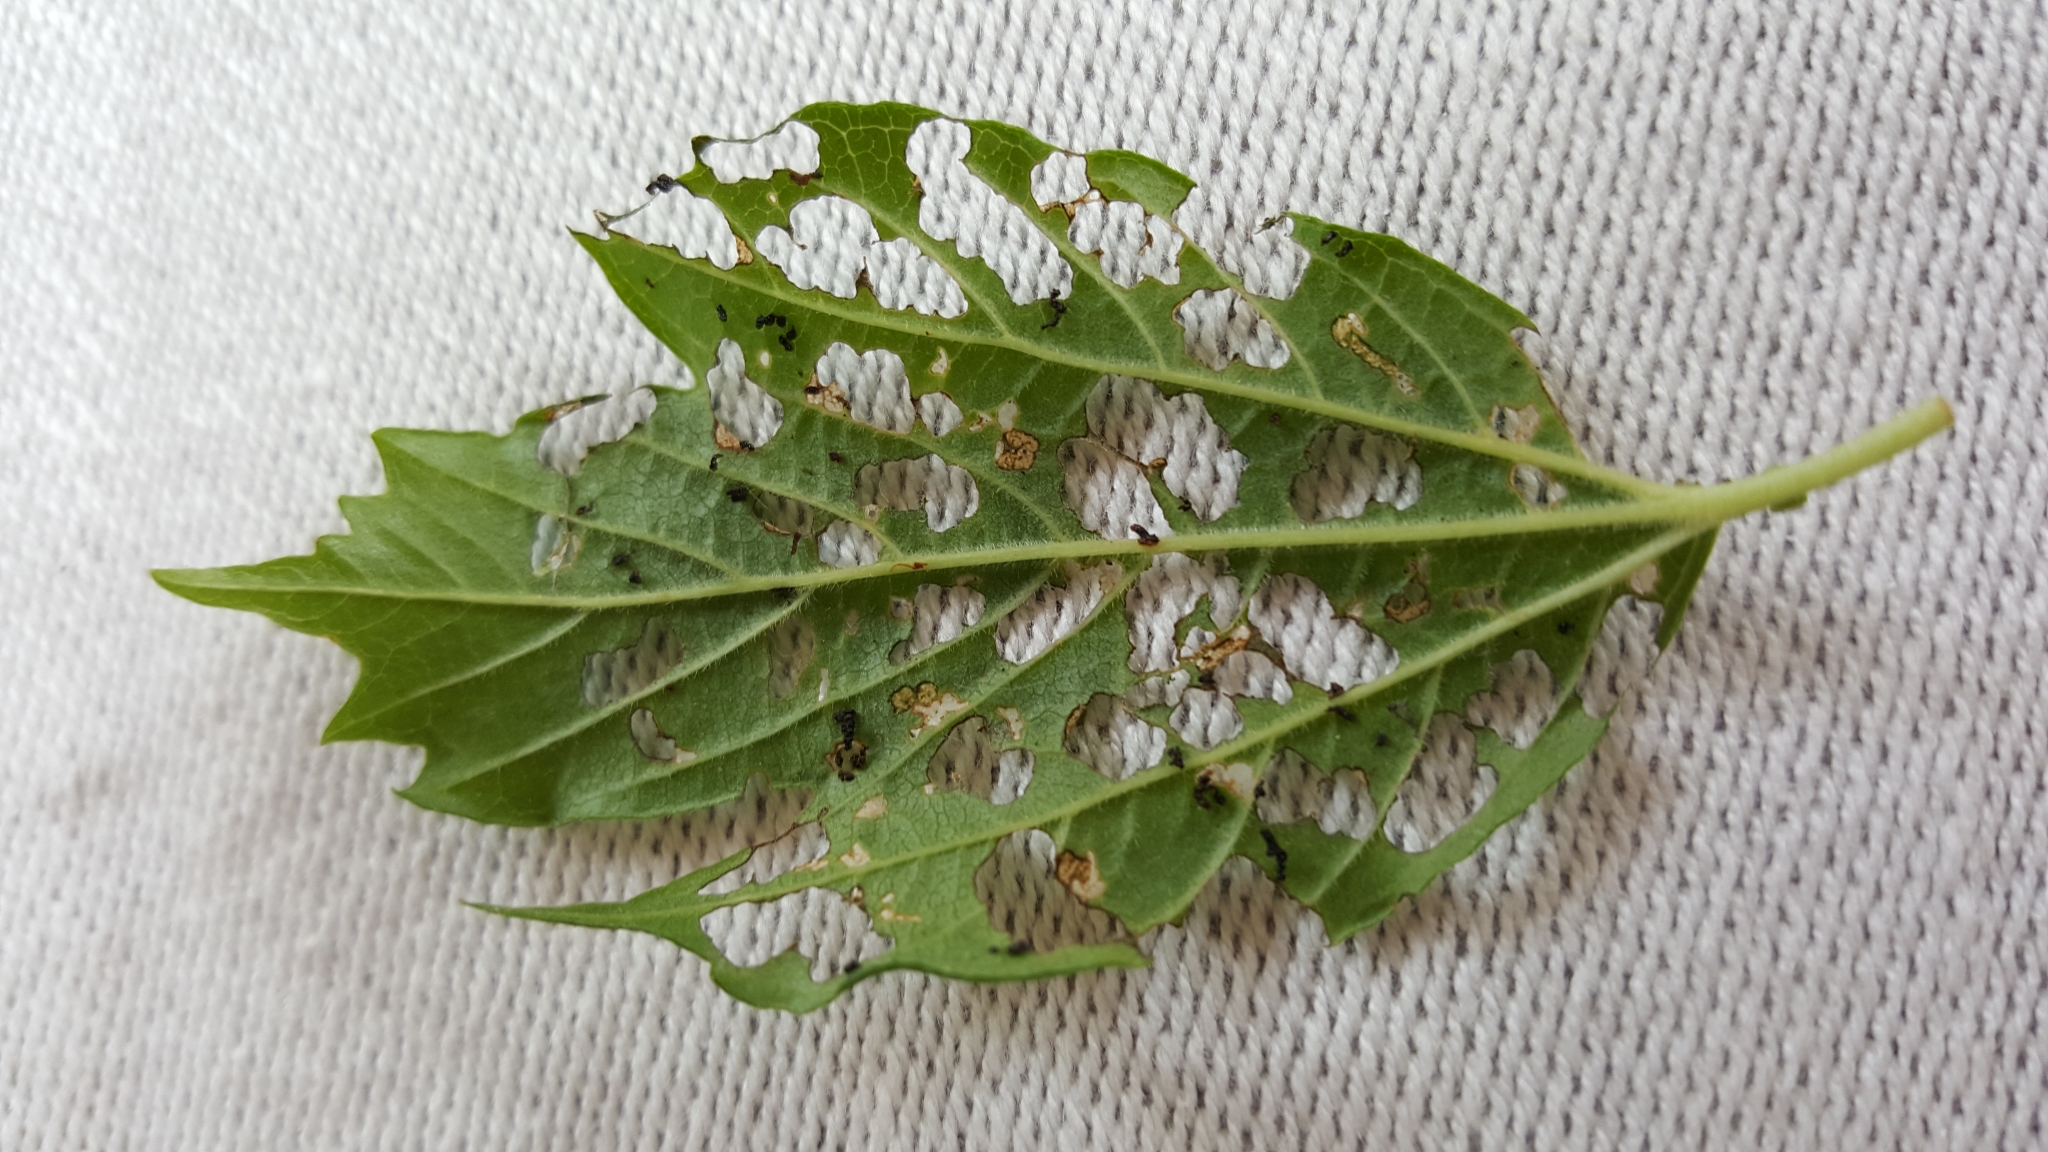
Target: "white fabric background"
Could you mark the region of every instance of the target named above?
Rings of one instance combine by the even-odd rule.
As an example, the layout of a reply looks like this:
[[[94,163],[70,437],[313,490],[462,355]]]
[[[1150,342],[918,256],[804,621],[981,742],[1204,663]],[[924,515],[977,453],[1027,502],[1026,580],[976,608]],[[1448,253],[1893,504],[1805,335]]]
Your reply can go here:
[[[2048,16],[2019,3],[1377,3],[1354,17],[1279,3],[1130,8],[1068,3],[744,7],[246,3],[8,5],[0,11],[0,588],[0,1148],[549,1148],[2042,1147],[2048,705],[2048,432],[2042,302],[2048,291]],[[1142,149],[1265,212],[1291,206],[1409,238],[1529,312],[1545,330],[1526,341],[1593,457],[1664,479],[1721,480],[1828,446],[1934,391],[1955,403],[1956,431],[1789,512],[1730,527],[1677,646],[1598,755],[1474,863],[1344,948],[1243,868],[1204,894],[1185,929],[1158,933],[1153,970],[992,989],[891,976],[803,1019],[734,1006],[687,956],[652,938],[505,922],[458,903],[622,897],[711,852],[701,823],[507,832],[420,812],[394,797],[417,754],[385,746],[317,746],[354,666],[330,645],[160,593],[145,571],[297,553],[340,524],[333,497],[380,487],[368,432],[378,426],[497,427],[546,400],[679,374],[562,231],[680,161],[692,133],[754,134],[809,99],[906,99],[1021,123],[1063,145]]]

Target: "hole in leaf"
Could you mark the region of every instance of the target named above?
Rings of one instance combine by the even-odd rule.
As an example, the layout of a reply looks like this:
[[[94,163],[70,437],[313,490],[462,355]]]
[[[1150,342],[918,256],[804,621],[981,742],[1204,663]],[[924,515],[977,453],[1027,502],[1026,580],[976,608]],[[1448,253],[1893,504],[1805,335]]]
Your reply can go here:
[[[1489,424],[1494,434],[1501,439],[1522,443],[1530,443],[1540,422],[1540,414],[1535,404],[1513,408],[1497,404],[1492,408]]]
[[[815,631],[809,620],[801,615],[791,615],[780,620],[768,630],[766,639],[769,657],[768,682],[769,695],[776,700],[786,699],[794,693],[799,682],[814,660],[816,649]]]
[[[960,287],[943,265],[927,255],[909,238],[899,238],[872,244],[867,251],[867,273],[870,287],[880,307],[892,310],[912,309],[922,314],[951,319],[967,312],[967,302]]]
[[[1059,453],[1063,471],[1064,500],[1086,529],[1108,540],[1142,539],[1141,532],[1157,540],[1173,534],[1142,467],[1093,439],[1071,438],[1060,444]]]
[[[767,444],[781,428],[784,413],[780,401],[747,377],[744,353],[736,341],[721,338],[716,354],[716,364],[705,374],[714,419],[735,438],[742,449],[757,449]]]
[[[743,968],[757,967],[792,949],[810,960],[810,977],[815,981],[825,981],[888,952],[894,943],[875,931],[867,913],[829,889],[809,888],[762,903],[743,903],[712,910],[703,917],[700,925],[726,959]]]
[[[997,805],[1008,804],[1023,794],[1033,773],[1034,756],[1027,750],[998,751],[988,718],[976,714],[955,725],[940,742],[927,764],[926,780],[930,791],[962,791]]]
[[[795,288],[822,291],[843,299],[853,299],[868,258],[869,249],[879,238],[867,209],[843,197],[826,196],[803,200],[788,211],[789,229],[773,224],[762,227],[754,245],[762,256],[778,268]]]
[[[1168,400],[1152,381],[1107,374],[1099,379],[1086,401],[1087,421],[1092,437],[1139,465],[1158,465],[1167,488],[1202,520],[1213,521],[1237,505],[1239,481],[1248,459],[1230,447],[1230,438],[1208,413],[1204,399],[1194,392],[1183,392]]]
[[[564,476],[576,476],[589,452],[595,448],[621,439],[651,416],[657,404],[656,395],[648,388],[636,386],[618,395],[588,400],[560,409],[543,430],[537,444],[536,455],[542,466]]]
[[[696,761],[697,753],[679,747],[675,739],[662,729],[657,718],[649,708],[634,709],[629,718],[629,733],[636,749],[642,757],[655,762],[687,765]]]
[[[811,821],[801,824],[791,823],[773,838],[758,843],[740,866],[713,881],[699,891],[704,895],[726,895],[752,885],[767,884],[792,872],[815,865],[826,857],[830,847],[829,837],[819,821]],[[802,811],[799,806],[792,813]]]
[[[1205,595],[1210,599],[1210,617],[1222,623],[1235,619],[1241,605],[1241,588],[1236,578],[1228,574],[1228,558],[1215,553],[1199,561],[1185,553],[1164,553],[1153,557],[1145,571],[1137,575],[1125,597],[1124,604],[1132,652],[1128,665],[1133,672],[1166,671],[1175,665],[1176,632],[1181,621],[1191,614]]]
[[[1289,504],[1299,518],[1308,523],[1356,517],[1374,500],[1402,511],[1416,504],[1421,494],[1422,475],[1409,442],[1346,424],[1322,428],[1312,437],[1305,451],[1307,467],[1291,481]]]
[[[1335,616],[1324,590],[1305,577],[1286,573],[1267,576],[1251,599],[1247,616],[1269,645],[1280,653],[1291,676],[1338,694],[1392,672],[1399,664],[1399,656],[1386,642],[1348,616]]]
[[[553,575],[571,566],[581,552],[582,536],[570,527],[568,521],[551,513],[543,513],[538,517],[531,552],[531,565],[534,576]]]
[[[905,434],[911,431],[917,418],[903,361],[895,352],[882,348],[857,353],[849,344],[834,341],[816,363],[815,384],[829,395],[835,388],[843,400],[843,410],[856,421],[887,432]]]
[[[1286,365],[1292,353],[1271,324],[1243,294],[1232,288],[1194,291],[1174,309],[1174,319],[1183,329],[1186,355],[1217,372],[1228,368],[1233,359],[1242,359],[1252,367],[1274,369]]]
[[[1292,688],[1285,673],[1264,654],[1240,649],[1224,657],[1213,670],[1212,677],[1215,689],[1231,697],[1267,699],[1282,706],[1292,702]]]
[[[1072,297],[1072,272],[1051,239],[1025,216],[1023,209],[998,195],[962,162],[971,148],[972,131],[964,124],[940,118],[919,124],[909,138],[904,159],[924,191],[919,208],[919,227],[936,240],[953,240],[960,257],[981,259],[998,276],[1013,303],[1020,305],[1054,296]]]
[[[1416,854],[1431,849],[1464,824],[1482,806],[1496,785],[1494,769],[1476,765],[1476,738],[1454,714],[1436,714],[1425,731],[1423,744],[1386,815],[1385,832],[1390,842],[1403,851]]]
[[[1296,291],[1309,263],[1311,254],[1293,239],[1294,223],[1291,217],[1273,215],[1270,208],[1261,210],[1258,205],[1234,204],[1212,194],[1206,186],[1196,186],[1174,212],[1173,222],[1183,234],[1215,258],[1220,266],[1241,278],[1246,290],[1256,295],[1285,300]]]
[[[968,586],[919,585],[912,604],[912,629],[905,651],[907,656],[917,655],[936,645],[954,641],[981,620],[985,605],[985,596]]]
[[[1111,560],[1086,569],[1070,562],[1066,566],[1064,586],[1047,582],[995,624],[994,633],[998,654],[1009,663],[1022,664],[1039,656],[1079,628],[1103,601],[1106,592],[1122,581],[1122,567]]]
[[[1375,810],[1364,774],[1352,768],[1326,773],[1292,750],[1283,750],[1271,760],[1258,790],[1257,815],[1262,822],[1278,826],[1313,819],[1323,833],[1363,841],[1370,837],[1375,825]]]
[[[845,568],[866,566],[877,562],[880,554],[880,544],[876,537],[864,527],[847,520],[838,520],[827,526],[817,541],[820,560],[828,566]]]
[[[1492,729],[1504,742],[1519,749],[1528,749],[1556,714],[1560,701],[1556,682],[1548,666],[1534,650],[1524,649],[1515,652],[1508,661],[1492,666],[1492,688],[1467,700],[1465,720],[1475,727]]]
[[[1232,698],[1217,691],[1200,688],[1188,688],[1171,715],[1170,722],[1177,733],[1190,745],[1206,750],[1234,739],[1243,732],[1243,720]]]
[[[1129,938],[1120,921],[1110,914],[1083,904],[1054,875],[1059,854],[1053,840],[1043,831],[1032,829],[1003,837],[974,875],[975,894],[988,911],[991,927],[1010,936],[1017,952],[1048,952],[1071,945],[1107,943]]]
[[[1515,492],[1531,509],[1540,510],[1556,506],[1564,501],[1569,494],[1566,486],[1552,478],[1546,471],[1533,464],[1521,463],[1514,466],[1510,474],[1510,486]]]
[[[651,201],[631,214],[630,234],[646,244],[672,247],[681,257],[706,259],[722,270],[731,270],[739,261],[738,239],[723,212],[711,201],[695,196],[686,188],[671,182],[665,190],[657,188]],[[607,227],[612,231],[621,231],[627,219],[621,218]]]
[[[921,457],[864,464],[853,477],[854,503],[872,508],[905,511],[924,509],[929,529],[941,533],[956,527],[979,510],[978,486],[970,473],[936,454]]]
[[[1067,718],[1062,741],[1064,751],[1112,781],[1122,780],[1136,772],[1156,766],[1164,757],[1167,744],[1166,732],[1131,714],[1123,699],[1109,693],[1097,693]]]
[[[1184,669],[1175,671],[1170,675],[1149,677],[1141,681],[1126,692],[1124,699],[1131,709],[1141,709],[1149,707],[1178,705],[1191,681],[1189,673]]]
[[[582,700],[588,707],[603,707],[644,693],[682,662],[685,649],[682,641],[664,620],[654,619],[646,622],[640,637],[635,643],[615,650],[591,653],[585,658],[581,680]]]
[[[710,141],[698,153],[719,182],[729,184],[745,179],[765,179],[779,169],[798,174],[816,174],[820,164],[819,137],[813,127],[798,121],[789,121],[768,133],[747,141]]]
[[[1068,240],[1083,253],[1100,253],[1100,266],[1104,276],[1122,288],[1134,288],[1144,276],[1168,285],[1178,284],[1180,277],[1178,258],[1185,237],[1164,218],[1147,213],[1139,203],[1092,198],[1073,204]]]
[[[944,391],[926,393],[916,399],[917,414],[925,423],[929,432],[936,437],[943,437],[960,426],[963,420],[963,413],[955,401]]]
[[[1032,169],[1031,186],[1034,201],[1041,210],[1078,201],[1093,191],[1086,170],[1086,156],[1055,150]]]

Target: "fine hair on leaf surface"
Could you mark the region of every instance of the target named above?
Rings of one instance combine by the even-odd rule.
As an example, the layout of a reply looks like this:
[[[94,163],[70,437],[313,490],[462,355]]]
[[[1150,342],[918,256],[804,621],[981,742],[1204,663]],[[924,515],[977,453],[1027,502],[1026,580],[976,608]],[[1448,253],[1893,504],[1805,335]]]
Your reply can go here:
[[[527,415],[507,434],[379,431],[387,494],[342,501],[351,528],[304,555],[247,567],[157,572],[167,590],[333,639],[361,661],[361,677],[325,737],[422,746],[426,761],[404,797],[436,811],[512,826],[673,817],[770,791],[802,806],[798,831],[620,903],[496,910],[540,920],[652,932],[704,957],[717,984],[745,1002],[802,1012],[895,968],[991,982],[1143,964],[1142,933],[1178,919],[1225,859],[1242,854],[1345,941],[1467,856],[1593,750],[1620,695],[1670,643],[1725,520],[1786,506],[1947,426],[1936,398],[1823,455],[1717,487],[1657,485],[1589,462],[1512,334],[1527,318],[1401,241],[1298,214],[1275,219],[1232,249],[1259,262],[1226,266],[1191,240],[1192,180],[1129,151],[1063,152],[1016,128],[900,105],[818,104],[754,142],[696,141],[692,168],[651,182],[637,205],[576,236],[629,309],[692,370],[690,389],[623,387]],[[757,906],[829,897],[844,962],[812,940],[729,956],[718,933]],[[1057,931],[1002,912],[1001,891],[1056,905]]]

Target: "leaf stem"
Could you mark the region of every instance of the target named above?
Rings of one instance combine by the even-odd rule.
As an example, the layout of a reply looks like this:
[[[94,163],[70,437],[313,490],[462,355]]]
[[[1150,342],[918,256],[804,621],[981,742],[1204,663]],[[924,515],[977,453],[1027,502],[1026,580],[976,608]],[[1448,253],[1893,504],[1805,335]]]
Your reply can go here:
[[[1652,503],[1670,509],[1672,518],[1711,522],[1724,522],[1758,510],[1794,505],[1809,493],[1833,484],[1904,451],[1953,424],[1953,411],[1943,397],[1933,396],[1848,442],[1795,463],[1774,467],[1745,479],[1687,490]]]

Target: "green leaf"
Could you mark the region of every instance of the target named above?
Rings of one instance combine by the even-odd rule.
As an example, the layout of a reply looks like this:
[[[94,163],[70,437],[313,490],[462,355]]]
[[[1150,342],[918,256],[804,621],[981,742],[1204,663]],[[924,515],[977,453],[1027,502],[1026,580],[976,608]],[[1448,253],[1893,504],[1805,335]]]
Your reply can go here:
[[[389,494],[341,502],[352,529],[306,555],[249,567],[157,572],[170,591],[332,638],[362,661],[361,680],[326,735],[424,747],[412,802],[479,821],[529,825],[697,812],[763,786],[803,794],[804,866],[773,873],[756,849],[623,903],[506,911],[536,919],[653,932],[705,958],[719,984],[746,1002],[802,1011],[893,968],[996,981],[1144,963],[1134,937],[1178,917],[1225,858],[1247,855],[1345,940],[1461,860],[1595,747],[1621,682],[1670,642],[1723,521],[1783,507],[1946,426],[1938,399],[1826,455],[1722,487],[1663,487],[1586,461],[1511,333],[1525,317],[1402,242],[1295,214],[1258,237],[1276,263],[1248,288],[1173,223],[1192,182],[1125,151],[1070,156],[1008,125],[952,122],[913,106],[823,104],[753,149],[698,141],[701,164],[583,243],[623,300],[704,386],[588,399],[523,418],[507,437],[390,430],[377,434]],[[839,894],[884,939],[865,961],[826,972],[793,951],[749,968],[723,955],[706,925],[721,910],[816,890]],[[978,880],[1002,851],[1035,866],[1091,937],[1016,934],[992,916]]]

